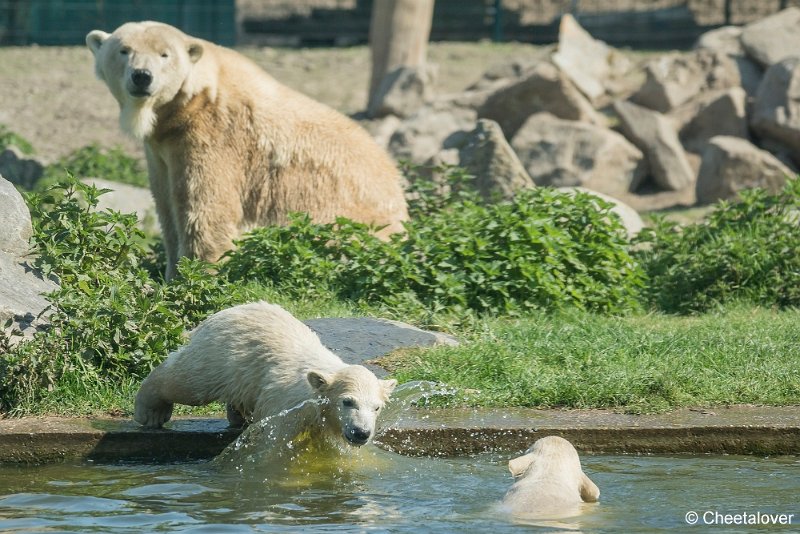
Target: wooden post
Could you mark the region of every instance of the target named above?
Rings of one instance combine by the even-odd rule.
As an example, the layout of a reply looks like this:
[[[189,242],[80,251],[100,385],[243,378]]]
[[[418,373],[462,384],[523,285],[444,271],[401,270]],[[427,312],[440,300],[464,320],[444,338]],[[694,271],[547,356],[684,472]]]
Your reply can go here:
[[[368,107],[371,107],[384,77],[399,68],[404,67],[424,69],[433,13],[434,0],[374,0],[371,18],[369,40],[372,58],[372,70],[370,82]]]

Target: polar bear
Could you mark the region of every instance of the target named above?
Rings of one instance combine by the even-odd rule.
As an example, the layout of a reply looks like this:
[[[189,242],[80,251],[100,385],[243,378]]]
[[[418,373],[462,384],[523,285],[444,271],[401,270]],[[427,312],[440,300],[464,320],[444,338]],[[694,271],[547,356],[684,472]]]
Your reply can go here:
[[[582,510],[582,503],[596,502],[599,498],[599,489],[582,471],[579,457],[573,445],[567,440],[557,436],[547,436],[536,441],[524,455],[510,460],[507,466],[516,480],[503,499],[502,508],[517,516],[528,518],[557,519],[579,515]]]
[[[178,258],[186,256],[216,262],[242,232],[260,226],[286,223],[291,212],[307,212],[315,222],[332,222],[339,216],[383,227],[376,233],[380,238],[401,231],[408,214],[399,172],[388,154],[355,122],[328,107],[282,85],[248,59],[234,51],[188,35],[167,24],[149,21],[123,24],[111,34],[96,29],[86,35],[86,44],[94,54],[96,74],[108,87],[120,106],[120,123],[123,130],[144,142],[150,183],[162,231],[167,258],[166,279],[174,277]]]
[[[159,428],[170,419],[174,403],[198,406],[218,400],[228,404],[231,424],[238,425],[244,420],[258,421],[294,407],[309,399],[323,398],[318,425],[324,427],[325,435],[340,435],[351,444],[359,446],[368,442],[375,432],[377,417],[397,384],[396,380],[380,380],[364,366],[347,364],[322,345],[316,334],[281,307],[261,301],[228,308],[207,318],[191,333],[188,343],[174,352],[145,378],[136,396],[134,419],[144,426]]]

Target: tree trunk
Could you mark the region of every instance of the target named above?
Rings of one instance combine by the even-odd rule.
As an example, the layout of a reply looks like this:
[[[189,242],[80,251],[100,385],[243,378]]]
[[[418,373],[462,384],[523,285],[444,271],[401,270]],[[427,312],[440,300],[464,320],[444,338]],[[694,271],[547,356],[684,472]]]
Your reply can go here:
[[[379,89],[386,76],[404,67],[425,71],[427,44],[430,34],[433,12],[434,0],[375,0],[373,4],[369,38],[372,60],[372,70],[370,82],[368,108],[373,108],[375,99],[379,97]]]

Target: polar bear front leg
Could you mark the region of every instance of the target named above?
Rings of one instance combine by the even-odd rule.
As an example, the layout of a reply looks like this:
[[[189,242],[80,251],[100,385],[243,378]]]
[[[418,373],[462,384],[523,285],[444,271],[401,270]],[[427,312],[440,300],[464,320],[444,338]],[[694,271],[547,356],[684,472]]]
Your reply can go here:
[[[161,367],[156,367],[143,382],[136,396],[134,414],[134,420],[141,424],[142,426],[150,428],[161,428],[163,424],[170,420],[173,410],[174,403],[163,395],[162,388],[163,384],[161,378]]]

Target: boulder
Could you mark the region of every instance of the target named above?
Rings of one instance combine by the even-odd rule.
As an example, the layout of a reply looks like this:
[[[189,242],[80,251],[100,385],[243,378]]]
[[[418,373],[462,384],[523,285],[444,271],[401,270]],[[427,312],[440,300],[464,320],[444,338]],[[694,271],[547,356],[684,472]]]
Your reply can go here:
[[[374,118],[390,115],[401,117],[408,117],[420,109],[431,97],[434,74],[432,67],[426,66],[422,68],[408,67],[401,67],[387,74],[378,87],[375,97],[371,100],[367,111],[367,115]]]
[[[738,26],[724,26],[704,33],[699,37],[694,47],[696,49],[706,49],[732,56],[738,56],[746,54],[740,39],[743,29]]]
[[[750,125],[757,134],[769,140],[779,143],[787,148],[795,161],[800,161],[800,58],[795,57],[782,60],[771,66],[767,71],[756,95]]]
[[[741,87],[735,87],[701,95],[697,98],[685,103],[672,111],[669,116],[673,121],[682,143],[686,150],[697,153],[702,153],[709,139],[718,135],[748,138],[748,125],[746,113],[746,93]]]
[[[579,191],[593,195],[613,205],[611,211],[617,214],[626,230],[629,238],[635,237],[645,226],[641,217],[637,211],[622,201],[618,199],[590,189],[582,187],[560,187],[559,190],[568,193],[572,193]]]
[[[695,177],[684,150],[680,143],[677,133],[668,118],[659,113],[625,101],[616,101],[613,107],[619,117],[622,130],[624,135],[645,154],[655,183],[666,190],[680,190],[693,185],[695,181]]]
[[[474,128],[477,119],[476,112],[471,109],[454,105],[452,102],[438,101],[426,105],[412,116],[401,123],[390,137],[388,148],[390,152],[396,159],[409,161],[415,164],[423,164],[440,151],[444,141],[454,142],[457,138],[462,137]]]
[[[442,333],[423,330],[399,321],[363,317],[359,318],[321,318],[307,320],[303,322],[319,336],[321,343],[349,364],[364,364],[380,376],[386,376],[386,370],[370,362],[375,359],[401,348],[426,347],[437,345],[457,345],[458,341],[451,336]]]
[[[721,199],[732,200],[737,198],[739,191],[759,187],[776,194],[783,186],[787,178],[795,174],[769,152],[759,149],[748,141],[738,137],[717,136],[710,140],[705,150],[696,186],[697,202],[702,203],[711,203]]]
[[[797,55],[800,50],[800,33],[798,29],[800,25],[800,8],[792,7],[746,25],[743,29],[741,36],[741,43],[747,54],[765,69],[786,58]]]
[[[582,186],[611,195],[632,191],[637,188],[647,173],[646,164],[642,152],[618,133],[595,125],[560,119],[546,113],[539,113],[528,118],[511,140],[511,146],[520,158],[528,173],[537,185],[558,187],[567,186]]]
[[[738,68],[734,60],[725,54],[710,49],[699,49],[686,54],[669,54],[649,61],[645,68],[646,79],[643,85],[631,98],[634,103],[660,112],[665,113],[694,97],[699,93],[716,89],[723,89],[739,86],[741,79]]]
[[[552,56],[552,60],[561,70],[591,102],[596,102],[605,92],[604,82],[610,73],[609,57],[611,52],[609,47],[603,42],[595,39],[578,24],[570,14],[566,14],[561,17],[559,28],[559,35],[558,48]]]
[[[11,330],[20,330],[28,337],[45,322],[37,317],[50,305],[42,295],[57,289],[57,285],[41,277],[34,272],[24,257],[28,251],[28,240],[32,234],[30,214],[24,201],[11,183],[0,176],[0,222],[4,231],[0,244],[0,325],[4,326],[7,320],[12,319]]]
[[[93,185],[99,189],[109,189],[110,191],[100,196],[96,210],[112,210],[124,213],[136,213],[138,220],[138,226],[147,233],[152,235],[160,233],[154,200],[149,189],[96,178],[88,178],[81,181]]]
[[[17,146],[11,145],[0,153],[0,175],[10,182],[27,190],[31,190],[36,182],[40,179],[44,171],[44,165],[36,159],[26,156]]]
[[[388,147],[391,137],[401,124],[401,120],[398,116],[390,115],[375,119],[368,119],[365,115],[361,114],[355,118],[361,126],[365,128],[379,145],[384,148]]]
[[[537,65],[532,72],[522,79],[501,88],[490,95],[478,110],[478,118],[486,118],[496,121],[502,129],[506,137],[510,139],[529,116],[539,112],[548,112],[560,118],[597,124],[603,124],[604,120],[594,109],[587,99],[561,71],[551,63],[544,62]]]
[[[533,187],[535,183],[531,179],[515,153],[505,138],[502,131],[496,122],[486,119],[480,119],[474,129],[456,143],[445,143],[446,153],[439,156],[439,162],[446,163],[453,159],[454,151],[457,155],[457,165],[475,177],[474,186],[486,200],[511,199],[518,190]]]
[[[533,69],[533,68],[544,59],[537,57],[532,58],[527,57],[523,58],[515,58],[507,62],[496,63],[486,70],[476,82],[467,87],[466,91],[481,91],[489,89],[496,89],[503,85],[507,85],[520,78]]]

